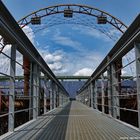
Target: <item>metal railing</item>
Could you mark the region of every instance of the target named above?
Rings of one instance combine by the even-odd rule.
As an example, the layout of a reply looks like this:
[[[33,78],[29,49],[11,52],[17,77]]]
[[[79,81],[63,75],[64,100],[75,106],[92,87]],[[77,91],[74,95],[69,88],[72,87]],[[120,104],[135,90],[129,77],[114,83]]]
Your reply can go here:
[[[140,127],[140,75],[140,60],[139,62],[140,54],[140,27],[138,23],[140,22],[140,16],[139,14],[133,23],[132,23],[128,29],[122,36],[97,68],[90,77],[85,84],[78,92],[77,96],[77,100],[78,100],[102,112],[110,115],[115,118],[128,123],[137,127]],[[127,77],[129,78],[121,78],[125,75],[129,76]],[[132,59],[126,59],[126,56],[128,56]]]
[[[1,12],[0,20],[0,28],[1,26],[0,35],[2,38],[0,41],[0,48],[3,48],[3,51],[0,52],[0,61],[1,59],[0,68],[0,126],[0,135],[5,134],[3,133],[14,131],[15,128],[33,119],[35,119],[40,115],[45,113],[49,110],[53,109],[63,104],[69,100],[69,96],[67,92],[59,81],[50,69],[44,60],[27,37],[14,19],[5,7],[1,1],[0,4],[0,14]],[[23,77],[23,79],[16,79],[17,75]],[[6,42],[3,40],[6,40],[7,45],[3,44]]]

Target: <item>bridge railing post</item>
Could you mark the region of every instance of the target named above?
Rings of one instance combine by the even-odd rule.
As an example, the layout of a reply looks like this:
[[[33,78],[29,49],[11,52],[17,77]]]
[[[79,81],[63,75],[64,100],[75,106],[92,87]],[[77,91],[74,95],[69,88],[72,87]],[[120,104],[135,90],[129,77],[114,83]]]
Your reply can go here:
[[[93,109],[93,83],[91,81],[90,86],[90,96],[91,106]]]
[[[87,87],[87,92],[88,104],[89,108],[91,105],[91,96],[90,85]]]
[[[82,94],[83,94],[82,98],[83,100],[83,104],[85,104],[85,91],[83,91]]]
[[[44,87],[43,85],[44,89],[44,115],[47,111],[47,91],[50,90],[46,88],[48,88],[47,84],[48,85],[47,75],[44,75]]]
[[[137,100],[138,114],[138,124],[140,129],[140,43],[135,43],[134,47],[135,45],[135,52],[136,66],[136,77],[137,79],[136,78],[137,90]]]
[[[85,104],[88,105],[88,104],[89,98],[88,100],[89,96],[88,98],[89,94],[88,93],[88,88],[87,86],[85,92],[84,90],[85,98]]]
[[[107,85],[108,99],[108,107],[109,113],[112,117],[113,115],[113,104],[112,97],[113,99],[112,94],[112,82],[111,78],[112,80],[111,75],[111,66],[110,64],[107,68]],[[108,62],[110,58],[108,56]]]
[[[94,109],[98,109],[97,104],[97,80],[95,80],[93,84],[93,90],[94,88],[93,93],[93,101]]]
[[[120,92],[119,87],[120,89],[119,84],[119,78],[117,72],[118,74],[118,70],[116,65],[118,64],[115,62],[114,61],[111,65],[111,78],[112,84],[111,82],[112,90],[112,104],[113,108],[112,106],[113,110],[113,117],[119,119],[120,119],[120,108],[119,93],[120,95],[119,90]]]
[[[56,108],[56,85],[57,84],[53,83],[53,90],[52,88],[53,92],[53,108]]]
[[[55,83],[55,108],[59,107],[58,106],[58,87]]]
[[[39,104],[39,83],[40,75],[38,75],[39,72],[38,65],[33,63],[33,119],[36,119],[38,115],[38,111],[39,109],[38,110]]]
[[[57,109],[58,105],[58,86],[56,84],[55,88],[55,92],[56,96],[55,94],[56,100],[55,98],[56,105],[55,106]]]
[[[10,85],[9,100],[9,109],[8,124],[8,131],[14,131],[15,118],[14,111],[15,113],[14,107],[15,109],[15,103],[14,105],[15,99],[15,76],[16,64],[15,60],[16,62],[16,45],[12,45],[11,49],[11,53],[10,68],[10,77],[11,75],[10,80]]]
[[[59,93],[59,106],[62,106],[62,96],[60,91],[58,89]]]
[[[62,100],[62,106],[64,103],[64,98],[62,93],[61,100],[62,98],[61,102]]]
[[[102,99],[102,104],[101,102],[102,106],[102,112],[105,113],[105,99],[104,101],[105,97],[105,86],[104,82],[105,78],[104,80],[104,75],[102,73],[101,78],[101,89],[102,95],[101,93]]]
[[[54,110],[55,106],[55,83],[53,81],[52,88],[52,96],[53,94],[52,98],[53,96],[52,100],[53,104],[52,105]]]
[[[50,80],[50,110],[54,109],[53,108],[53,81]]]
[[[31,120],[33,116],[33,97],[34,99],[33,94],[33,65],[34,64],[30,63],[30,83],[29,81],[30,86],[29,91],[29,95],[31,98],[29,100],[29,109],[30,107],[29,114],[29,120]]]
[[[42,99],[41,95],[42,97],[42,92],[41,94],[42,90],[41,87],[42,89],[41,84],[41,71],[39,66],[38,68],[38,87],[39,85],[38,90],[38,99],[37,97],[38,101],[37,103],[38,109],[38,115],[41,115],[42,110],[43,112],[41,104],[41,97]]]

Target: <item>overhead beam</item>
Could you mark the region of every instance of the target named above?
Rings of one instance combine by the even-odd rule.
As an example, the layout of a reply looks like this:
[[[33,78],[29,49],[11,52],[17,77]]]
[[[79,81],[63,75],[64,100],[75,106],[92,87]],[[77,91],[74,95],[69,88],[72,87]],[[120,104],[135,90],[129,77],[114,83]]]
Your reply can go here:
[[[55,77],[59,80],[87,80],[91,77],[89,76],[57,76]],[[9,80],[9,77],[4,76],[0,76],[0,81],[4,81]],[[134,77],[130,76],[122,76],[121,78],[122,80],[127,79],[131,79]],[[22,76],[15,76],[15,79],[18,80],[23,80],[24,77]],[[41,79],[44,79],[46,77],[42,76],[41,75]],[[108,79],[108,77],[106,76],[104,76],[104,79]],[[101,77],[97,78],[100,79],[101,79]],[[47,79],[48,80],[49,80],[48,76]]]

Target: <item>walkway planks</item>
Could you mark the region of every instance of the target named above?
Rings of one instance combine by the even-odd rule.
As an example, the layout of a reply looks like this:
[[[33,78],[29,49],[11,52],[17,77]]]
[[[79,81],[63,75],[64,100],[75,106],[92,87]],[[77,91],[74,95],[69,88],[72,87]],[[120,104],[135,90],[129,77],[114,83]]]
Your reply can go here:
[[[78,102],[74,101],[69,103],[64,107],[59,108],[48,114],[44,115],[40,117],[35,121],[28,125],[16,131],[12,134],[9,136],[4,139],[6,140],[114,140],[135,139],[140,139],[140,132],[137,131],[118,122],[113,119],[110,118],[105,116],[100,113],[89,108]]]

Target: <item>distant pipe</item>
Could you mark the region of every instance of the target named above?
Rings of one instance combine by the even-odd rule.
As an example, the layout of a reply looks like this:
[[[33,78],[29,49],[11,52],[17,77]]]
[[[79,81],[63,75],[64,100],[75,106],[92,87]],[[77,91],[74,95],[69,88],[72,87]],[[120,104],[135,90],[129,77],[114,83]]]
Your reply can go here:
[[[30,62],[28,58],[24,56],[23,57],[23,62],[24,76],[24,95],[27,96],[29,95],[29,87],[30,73]]]

